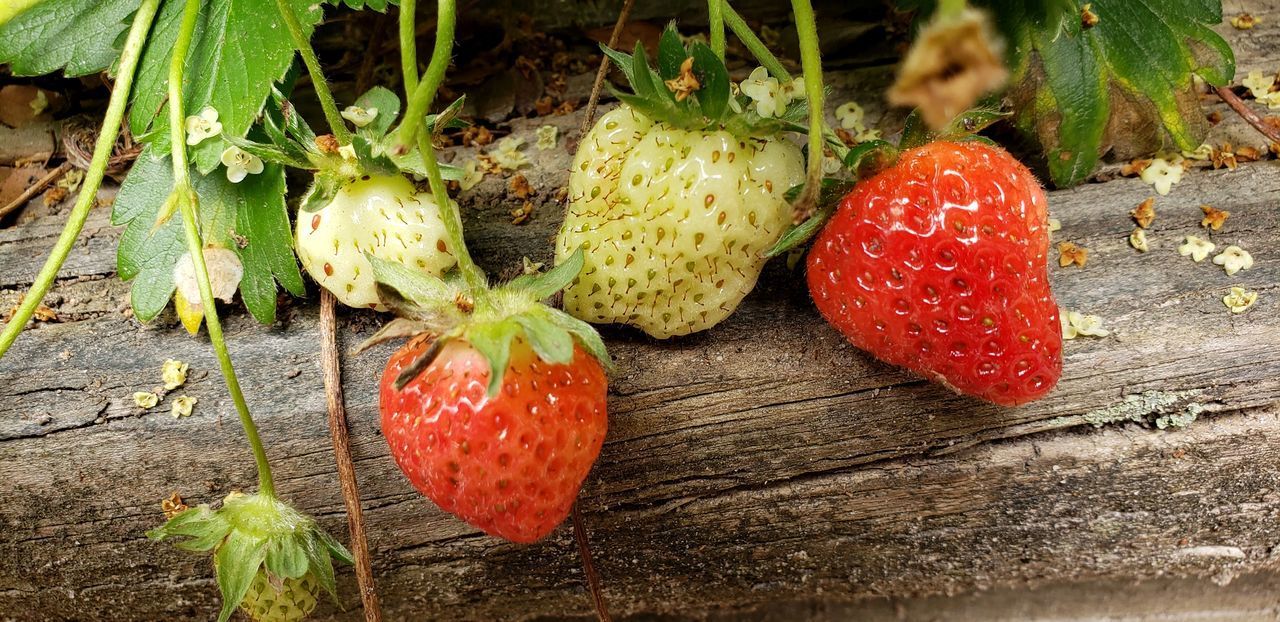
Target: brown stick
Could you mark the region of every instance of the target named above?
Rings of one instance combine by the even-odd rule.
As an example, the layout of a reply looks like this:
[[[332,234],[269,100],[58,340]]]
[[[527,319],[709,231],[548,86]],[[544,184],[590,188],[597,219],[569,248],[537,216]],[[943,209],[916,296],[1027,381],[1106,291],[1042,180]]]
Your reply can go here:
[[[1,207],[0,208],[0,219],[22,206],[41,192],[48,186],[56,181],[72,168],[70,162],[65,162],[48,173],[11,202]]]
[[[572,518],[575,537],[578,545],[584,571],[593,600],[597,615],[600,622],[612,622],[604,597],[600,577],[594,566],[590,546],[578,505],[575,503],[572,507]]]
[[[1265,136],[1271,143],[1280,143],[1280,131],[1270,126],[1237,95],[1228,87],[1217,87],[1216,91],[1220,98],[1253,127]]]
[[[603,83],[609,71],[610,61],[607,55],[602,55],[601,61],[585,111],[585,116],[579,132],[583,137],[590,128],[598,102]],[[608,46],[612,49],[616,47],[622,31],[634,4],[635,0],[626,0],[620,12],[609,40]]]
[[[328,410],[328,423],[340,480],[340,485],[347,513],[352,553],[354,558],[356,575],[367,622],[380,622],[382,618],[372,570],[363,521],[362,509],[350,447],[341,380],[341,363],[336,340],[335,298],[329,291],[322,288],[320,322],[322,363]]]

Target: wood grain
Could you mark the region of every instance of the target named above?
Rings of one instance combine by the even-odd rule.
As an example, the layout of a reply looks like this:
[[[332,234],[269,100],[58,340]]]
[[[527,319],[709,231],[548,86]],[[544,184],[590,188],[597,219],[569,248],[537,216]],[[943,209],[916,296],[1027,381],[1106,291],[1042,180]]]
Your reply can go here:
[[[603,330],[621,370],[611,380],[611,431],[581,500],[611,610],[623,619],[838,618],[881,611],[887,599],[905,599],[902,611],[927,613],[943,594],[1072,594],[1070,586],[1172,583],[1189,608],[1236,601],[1243,620],[1275,603],[1235,595],[1278,593],[1280,563],[1280,235],[1280,170],[1273,162],[1244,165],[1238,171],[1193,172],[1157,205],[1149,254],[1128,247],[1129,211],[1152,192],[1140,181],[1121,179],[1050,194],[1051,210],[1064,226],[1055,236],[1090,248],[1088,267],[1050,270],[1060,304],[1105,318],[1111,337],[1067,342],[1064,379],[1047,400],[1008,411],[965,399],[854,350],[817,316],[797,275],[773,264],[742,308],[720,327],[691,338],[659,343],[625,329]],[[212,502],[255,481],[251,461],[205,339],[190,339],[171,317],[145,327],[123,313],[128,286],[113,278],[116,231],[96,209],[49,302],[64,321],[29,329],[0,366],[0,617],[25,620],[205,619],[217,597],[208,560],[147,541],[142,532],[162,521],[158,500],[177,490],[190,502]],[[375,383],[389,345],[343,362],[350,432],[381,600],[388,619],[482,619],[590,617],[592,609],[568,524],[540,545],[518,547],[488,538],[441,512],[411,489],[390,459],[378,431]],[[276,469],[280,492],[337,534],[345,534],[345,514],[329,442],[314,291],[309,300],[285,302],[277,325],[264,327],[237,310],[226,319],[230,348]],[[570,115],[554,119],[567,139],[558,150],[530,153],[538,206],[529,225],[510,225],[505,180],[490,178],[461,197],[472,252],[491,275],[511,270],[523,256],[546,261],[560,216],[551,196],[564,183],[578,119]],[[24,288],[61,225],[55,216],[0,230],[0,308],[7,308]],[[1214,243],[1238,244],[1254,254],[1255,268],[1230,277],[1209,262],[1195,264],[1175,252],[1183,235],[1209,235],[1198,226],[1202,202],[1233,212]],[[132,405],[131,393],[156,387],[166,358],[190,362],[191,380],[176,392],[200,399],[192,418],[171,419],[166,404],[144,413]],[[351,345],[370,335],[382,318],[349,310],[339,314],[340,341]],[[321,618],[358,619],[358,597],[348,568],[339,576],[346,612],[325,604]],[[1220,300],[1234,284],[1260,291],[1256,307],[1233,317]],[[1156,422],[1197,415],[1186,429],[1160,429]],[[545,120],[518,120],[511,131],[529,134]],[[860,85],[853,72],[835,76],[837,85]],[[1275,51],[1262,45],[1242,68]],[[1257,32],[1235,38],[1247,52]],[[458,148],[449,155],[460,161],[475,150]]]

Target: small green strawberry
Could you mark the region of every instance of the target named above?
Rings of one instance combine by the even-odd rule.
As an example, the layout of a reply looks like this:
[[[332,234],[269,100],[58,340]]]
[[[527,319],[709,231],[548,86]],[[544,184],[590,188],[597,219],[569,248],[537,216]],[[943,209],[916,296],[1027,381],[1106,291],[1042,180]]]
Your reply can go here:
[[[146,533],[152,540],[183,538],[175,543],[178,548],[194,552],[212,551],[217,582],[223,597],[223,605],[218,621],[225,622],[239,605],[255,622],[295,622],[304,618],[314,610],[319,592],[323,590],[336,600],[333,558],[351,564],[351,554],[312,520],[273,496],[264,494],[245,495],[233,492],[225,498],[220,508],[214,511],[207,504],[189,508],[175,515],[163,525]]]
[[[765,110],[781,117],[763,116],[748,96],[732,96],[725,66],[705,45],[695,43],[686,50],[671,27],[662,35],[657,71],[650,68],[642,46],[631,56],[606,50],[627,75],[636,94],[616,93],[624,105],[602,116],[581,142],[571,170],[568,210],[557,239],[558,263],[580,248],[585,252],[585,270],[564,293],[565,310],[589,322],[631,324],[660,339],[709,329],[727,317],[754,286],[767,259],[763,254],[789,229],[791,212],[785,193],[805,179],[802,151],[782,136],[784,131],[804,129],[795,123],[803,117],[803,106]]]

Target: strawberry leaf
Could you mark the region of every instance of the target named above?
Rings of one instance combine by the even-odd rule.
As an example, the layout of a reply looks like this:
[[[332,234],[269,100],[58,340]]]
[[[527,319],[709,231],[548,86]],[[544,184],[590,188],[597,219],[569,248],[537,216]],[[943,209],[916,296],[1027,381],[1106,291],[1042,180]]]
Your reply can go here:
[[[981,0],[973,4],[988,7],[1007,40],[1012,74],[1008,96],[1014,105],[1016,125],[1021,132],[1041,145],[1053,183],[1067,187],[1084,181],[1107,151],[1122,159],[1148,154],[1161,148],[1196,149],[1208,129],[1193,78],[1198,76],[1216,87],[1228,84],[1235,74],[1234,56],[1225,40],[1209,27],[1222,21],[1222,4],[1217,0],[1089,0],[1097,24],[1085,27],[1081,18],[1084,0],[1025,2],[1021,0]],[[899,5],[931,5],[917,0],[900,0]]]
[[[115,47],[116,40],[127,30],[129,16],[138,8],[141,0],[48,0],[21,13],[0,26],[0,64],[8,63],[13,75],[39,75],[63,69],[68,76],[80,76],[96,73],[112,66],[120,53]]]
[[[190,115],[210,106],[217,111],[224,136],[243,138],[261,113],[274,84],[283,78],[293,62],[295,54],[292,42],[273,3],[226,0],[208,0],[203,3],[187,61],[188,66],[196,70],[188,72],[184,93],[185,107]],[[183,2],[166,2],[161,8],[138,70],[129,122],[133,134],[162,152],[169,149],[167,97],[167,78],[171,51],[179,29]],[[191,158],[200,172],[207,174],[219,165],[219,156],[228,144],[220,137],[212,137],[191,148]],[[323,15],[321,5],[309,0],[289,0],[307,35]]]
[[[292,238],[284,202],[285,186],[283,168],[268,164],[262,174],[247,176],[240,184],[230,183],[222,173],[205,176],[193,173],[193,184],[201,202],[199,212],[203,242],[236,251],[244,268],[240,291],[247,308],[262,323],[272,323],[275,318],[277,281],[296,296],[304,293],[302,278],[292,254]],[[131,302],[135,315],[144,322],[154,319],[168,303],[174,291],[173,268],[186,251],[182,218],[173,217],[155,228],[158,213],[172,189],[172,168],[168,157],[157,158],[149,147],[141,155],[121,188],[113,207],[112,223],[125,226],[117,251],[117,269],[122,280],[132,280]]]

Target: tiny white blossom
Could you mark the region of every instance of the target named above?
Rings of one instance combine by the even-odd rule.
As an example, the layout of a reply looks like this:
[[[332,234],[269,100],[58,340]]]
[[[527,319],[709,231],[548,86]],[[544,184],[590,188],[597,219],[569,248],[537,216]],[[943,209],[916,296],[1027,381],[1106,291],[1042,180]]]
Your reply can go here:
[[[366,109],[353,105],[347,107],[340,113],[342,117],[350,122],[358,128],[363,128],[370,124],[377,116],[379,111],[376,107],[371,107]]]
[[[197,115],[187,116],[185,123],[187,145],[194,146],[206,139],[222,133],[222,125],[218,120],[219,115],[215,108],[205,107]]]
[[[1183,256],[1190,256],[1193,261],[1198,263],[1204,260],[1217,246],[1213,243],[1195,236],[1189,235],[1185,237],[1185,242],[1178,247],[1179,254]]]
[[[174,418],[187,417],[191,415],[193,410],[194,405],[198,402],[197,398],[186,396],[179,396],[172,401],[171,406],[171,414]]]
[[[835,114],[837,120],[842,128],[848,130],[860,130],[865,128],[864,122],[865,116],[865,111],[857,102],[851,101],[841,105],[836,109]]]
[[[1217,265],[1223,266],[1227,275],[1233,275],[1242,270],[1250,269],[1253,265],[1254,261],[1250,254],[1246,251],[1235,245],[1231,245],[1224,249],[1223,252],[1213,258],[1213,262]]]
[[[1280,109],[1280,92],[1271,92],[1260,98],[1257,100],[1266,104],[1271,110]]]
[[[464,169],[464,173],[463,178],[459,181],[460,187],[463,191],[467,191],[479,184],[484,176],[484,172],[480,169],[476,160],[472,159],[465,162]]]
[[[490,155],[501,169],[513,171],[530,163],[529,159],[520,149],[525,143],[523,138],[512,136],[506,138],[499,142],[496,149]]]
[[[802,100],[806,98],[806,86],[803,76],[798,76],[787,82],[782,82],[779,86],[780,90],[779,94],[781,98],[782,108],[784,109],[796,100]]]
[[[782,113],[790,102],[786,101],[781,86],[776,78],[770,76],[765,68],[757,67],[740,86],[741,92],[753,100],[757,113],[764,118],[775,117]]]
[[[1256,99],[1261,100],[1268,96],[1271,88],[1274,84],[1275,80],[1274,76],[1266,76],[1260,71],[1255,70],[1250,72],[1242,82],[1245,87],[1249,89],[1252,94]]]
[[[132,394],[133,400],[136,406],[143,409],[149,409],[157,405],[159,401],[159,397],[156,393],[139,391]]]
[[[213,296],[225,302],[231,302],[243,276],[243,266],[237,253],[224,248],[210,247],[202,250]],[[201,297],[194,264],[190,253],[185,253],[175,265],[173,276],[178,292],[192,305],[199,306],[201,302]]]
[[[1141,172],[1141,179],[1146,183],[1151,184],[1160,195],[1169,195],[1173,185],[1181,181],[1184,170],[1181,162],[1172,163],[1162,158],[1156,158]]]
[[[1095,315],[1085,315],[1075,311],[1069,311],[1064,308],[1059,308],[1061,326],[1064,339],[1071,340],[1079,336],[1106,337],[1111,333],[1103,327],[1101,318]]]
[[[556,146],[558,138],[558,128],[552,125],[543,125],[537,129],[535,133],[537,138],[536,146],[541,151],[549,150]]]
[[[249,174],[260,174],[264,169],[264,165],[261,159],[235,146],[230,146],[221,154],[221,161],[226,167],[226,175],[228,180],[233,183],[239,183]]]
[[[1058,219],[1054,218],[1048,218],[1048,229],[1050,233],[1058,231],[1062,228],[1061,222]]]
[[[185,384],[189,367],[188,363],[172,359],[167,359],[162,366],[162,380],[166,390],[173,390]]]
[[[1222,299],[1224,304],[1229,308],[1232,313],[1237,314],[1242,313],[1255,304],[1258,298],[1258,292],[1245,290],[1241,287],[1235,286],[1230,288],[1230,292]]]

